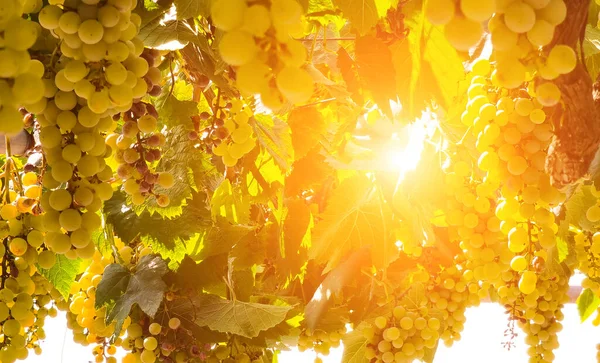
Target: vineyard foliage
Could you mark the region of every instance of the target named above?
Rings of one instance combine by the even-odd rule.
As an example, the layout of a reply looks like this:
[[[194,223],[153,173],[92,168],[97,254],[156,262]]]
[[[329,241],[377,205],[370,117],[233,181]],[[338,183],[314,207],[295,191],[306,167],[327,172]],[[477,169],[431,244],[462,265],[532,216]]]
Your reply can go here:
[[[0,227],[0,362],[12,363],[42,352],[45,319],[64,311],[76,343],[91,346],[94,362],[120,363],[278,362],[280,352],[295,347],[316,352],[315,363],[343,344],[343,363],[433,362],[438,344],[451,345],[462,337],[466,310],[488,300],[502,305],[508,314],[505,347],[512,348],[517,331],[525,333],[529,363],[553,362],[571,277],[577,271],[585,275],[577,302],[581,318],[600,324],[600,174],[595,156],[600,140],[596,77],[600,74],[598,4],[575,0],[0,0],[0,131],[2,135]]]

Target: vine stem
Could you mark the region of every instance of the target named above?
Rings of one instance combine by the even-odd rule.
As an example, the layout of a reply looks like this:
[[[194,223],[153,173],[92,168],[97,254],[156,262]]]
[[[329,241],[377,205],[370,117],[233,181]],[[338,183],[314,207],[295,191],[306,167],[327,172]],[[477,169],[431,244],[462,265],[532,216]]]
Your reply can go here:
[[[9,185],[11,178],[11,148],[9,136],[5,135],[6,155],[5,179],[4,191],[5,195],[4,195],[6,203],[9,204],[10,202],[10,190]]]

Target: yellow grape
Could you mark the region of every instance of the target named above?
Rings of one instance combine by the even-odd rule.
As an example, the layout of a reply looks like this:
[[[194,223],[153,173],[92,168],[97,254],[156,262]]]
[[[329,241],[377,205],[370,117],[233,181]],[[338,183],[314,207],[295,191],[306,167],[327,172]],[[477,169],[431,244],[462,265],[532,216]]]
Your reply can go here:
[[[532,271],[525,271],[521,276],[518,285],[519,290],[524,294],[531,294],[536,289],[537,279],[538,279],[536,274]]]
[[[271,26],[271,19],[269,10],[265,6],[261,5],[253,5],[245,9],[243,16],[243,21],[242,30],[243,30],[257,37],[263,37],[267,31]]]
[[[547,45],[553,40],[554,34],[555,26],[543,19],[538,19],[535,23],[531,30],[527,31],[527,37],[530,42],[537,47],[541,47]]]
[[[493,14],[495,10],[495,0],[460,0],[460,7],[462,12],[464,16],[471,20],[478,22],[482,22],[488,20]]]
[[[224,34],[219,44],[219,51],[222,58],[228,64],[235,66],[240,66],[251,62],[256,56],[259,50],[251,34],[243,31],[236,30]]]
[[[25,51],[34,45],[38,36],[38,29],[34,22],[22,18],[18,18],[9,22],[4,30],[4,46],[19,51]]]
[[[279,90],[289,101],[295,104],[304,103],[308,101],[311,98],[314,91],[314,81],[308,72],[303,69],[294,67],[285,67],[276,75],[276,83]]]
[[[555,105],[560,101],[561,96],[561,92],[557,85],[549,82],[545,82],[537,86],[536,91],[536,98],[538,102],[542,105],[547,107],[551,107]]]
[[[239,67],[236,72],[236,85],[242,92],[250,94],[256,94],[261,93],[269,88],[268,82],[271,74],[271,69],[265,64],[257,60],[256,60]]]
[[[454,1],[450,0],[429,0],[426,4],[425,13],[426,17],[432,24],[437,25],[444,25],[448,23],[455,15],[455,5]]]
[[[154,116],[150,115],[144,115],[138,119],[137,122],[137,126],[142,133],[149,133],[155,131],[158,125],[157,119]]]
[[[88,19],[81,23],[78,29],[78,35],[82,42],[89,45],[92,45],[100,42],[103,36],[104,28],[101,23],[96,20],[92,19]]]
[[[211,7],[211,18],[212,22],[216,27],[225,31],[235,30],[243,24],[245,10],[247,6],[245,0],[219,0],[214,2]]]
[[[514,1],[506,10],[504,14],[504,21],[507,27],[512,31],[516,33],[525,33],[531,30],[535,23],[536,19],[536,15],[534,9],[529,5],[521,1]]]
[[[562,23],[566,19],[567,13],[567,8],[565,2],[562,0],[550,0],[548,4],[542,9],[538,10],[538,14],[539,18],[547,21],[553,25],[556,26]]]
[[[526,230],[520,227],[513,227],[508,235],[508,246],[511,252],[518,253],[522,252],[529,244],[529,236]]]
[[[63,32],[67,34],[76,34],[81,23],[81,18],[77,12],[69,11],[64,13],[60,16],[58,24],[60,29]]]
[[[483,28],[481,23],[471,20],[461,16],[455,16],[444,28],[444,32],[447,39],[453,47],[460,51],[467,51],[479,42],[483,34]]]
[[[567,45],[561,44],[553,47],[548,56],[547,61],[547,65],[558,73],[561,74],[566,74],[574,70],[577,64],[577,56],[575,52],[571,47]]]

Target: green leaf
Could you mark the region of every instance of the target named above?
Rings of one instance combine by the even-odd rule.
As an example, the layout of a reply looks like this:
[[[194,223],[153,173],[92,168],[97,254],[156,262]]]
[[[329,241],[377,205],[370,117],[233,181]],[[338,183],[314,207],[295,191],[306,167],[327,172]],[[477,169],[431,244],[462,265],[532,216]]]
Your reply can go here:
[[[387,45],[382,40],[371,35],[356,38],[355,48],[356,60],[359,75],[361,79],[363,88],[371,93],[373,99],[382,111],[391,118],[392,114],[389,101],[397,98],[396,94],[395,71],[391,52]]]
[[[278,306],[229,300],[224,299],[218,296],[210,294],[201,294],[201,295],[191,298],[190,303],[195,307],[195,316],[192,321],[199,326],[205,326],[213,330],[221,332],[234,334],[249,338],[257,337],[259,333],[275,326],[284,321],[288,312],[293,308],[290,306]]]
[[[331,271],[316,290],[310,302],[306,305],[305,312],[306,325],[311,329],[317,328],[322,316],[327,312],[332,304],[335,297],[340,294],[343,288],[351,282],[356,280],[361,273],[361,269],[370,265],[369,252],[364,248],[356,251],[342,263]]]
[[[317,145],[325,132],[327,126],[323,117],[317,108],[313,106],[314,107],[305,107],[293,109],[289,115],[288,122],[292,135],[292,143],[294,150],[295,161],[307,155],[309,151]]]
[[[218,216],[225,217],[231,224],[248,224],[250,219],[250,201],[244,194],[241,188],[232,185],[229,179],[225,179],[215,191],[211,199],[211,214],[213,219],[217,220]]]
[[[586,67],[592,79],[596,79],[600,71],[600,30],[594,25],[587,24],[586,29],[585,37],[583,43],[584,56]]]
[[[153,250],[161,245],[166,249],[174,249],[180,244],[189,239],[197,233],[212,225],[210,211],[206,203],[206,194],[194,192],[187,205],[182,208],[181,215],[171,218],[163,217],[156,213],[152,215],[146,211],[138,215],[132,209],[123,209],[125,201],[125,195],[117,191],[110,200],[105,202],[104,209],[107,222],[114,226],[115,234],[128,243],[139,236],[152,243]]]
[[[107,223],[104,223],[104,227],[95,231],[92,234],[92,240],[100,253],[104,256],[109,256],[112,254],[114,245],[115,245],[114,239],[113,226]]]
[[[216,223],[199,233],[187,242],[187,253],[193,260],[200,261],[212,256],[215,256],[224,253],[228,253],[232,247],[238,243],[248,235],[254,228],[243,225],[232,225],[223,218],[219,217]]]
[[[163,296],[167,286],[161,277],[167,273],[167,265],[159,256],[153,255],[147,255],[142,257],[136,266],[135,272],[131,274],[124,294],[117,299],[111,309],[107,312],[106,323],[109,324],[113,321],[117,322],[115,329],[116,336],[120,332],[122,324],[129,314],[133,305],[137,304],[142,311],[151,318],[153,318],[163,300]],[[117,276],[122,276],[118,272]],[[125,277],[121,277],[120,281]]]
[[[120,264],[114,263],[107,266],[104,270],[101,282],[97,285],[95,308],[99,309],[107,303],[118,300],[127,289],[131,276],[130,271]]]
[[[174,0],[174,4],[176,8],[177,19],[181,20],[190,18],[194,18],[201,15],[207,18],[210,13],[210,6],[213,1],[205,0]]]
[[[333,3],[341,9],[344,15],[350,22],[350,26],[358,31],[362,35],[368,33],[377,22],[379,17],[376,5],[374,0],[333,0]]]
[[[185,22],[177,20],[171,20],[163,22],[161,18],[156,18],[140,28],[138,36],[146,47],[168,50],[176,50],[184,48],[189,42],[195,42],[198,38],[194,31]]]
[[[330,271],[342,261],[348,253],[365,246],[369,246],[373,249],[379,248],[384,240],[389,239],[384,234],[384,224],[379,203],[374,196],[374,189],[371,181],[363,175],[357,175],[343,181],[335,191],[333,191],[325,211],[319,216],[320,220],[313,230],[312,244],[308,255],[318,263],[327,264],[324,273]]]
[[[600,223],[594,223],[589,221],[586,216],[587,210],[597,202],[597,198],[590,191],[591,186],[581,185],[580,183],[565,205],[566,212],[565,221],[572,225],[578,226],[582,229],[589,232],[595,232]]]
[[[576,302],[580,318],[582,322],[586,321],[600,305],[600,298],[590,289],[586,287],[579,296]]]
[[[66,299],[68,299],[70,292],[71,286],[75,280],[77,275],[79,272],[79,267],[82,261],[80,258],[73,259],[69,259],[63,255],[57,253],[55,264],[49,269],[45,269],[38,267],[40,274],[46,278],[61,294]]]
[[[290,167],[294,159],[294,151],[292,143],[291,132],[290,128],[287,123],[273,116],[261,115],[255,115],[254,120],[251,124],[257,137],[259,143],[274,159],[277,164],[283,171],[287,171]]]
[[[343,337],[343,343],[344,349],[342,359],[342,363],[365,363],[369,361],[365,357],[365,349],[368,343],[361,330],[357,328],[348,334]]]
[[[169,95],[162,99],[157,99],[158,106],[159,118],[162,123],[169,126],[184,126],[191,131],[193,124],[191,117],[199,114],[198,106],[197,103],[189,100],[180,100],[173,95]]]
[[[194,321],[196,307],[186,298],[182,298],[172,301],[169,305],[168,311],[161,309],[156,313],[155,321],[167,321],[171,318],[175,317],[180,319],[182,328],[192,333],[196,340],[206,343],[213,343],[226,342],[228,338],[226,334],[211,330],[205,327],[197,325]]]

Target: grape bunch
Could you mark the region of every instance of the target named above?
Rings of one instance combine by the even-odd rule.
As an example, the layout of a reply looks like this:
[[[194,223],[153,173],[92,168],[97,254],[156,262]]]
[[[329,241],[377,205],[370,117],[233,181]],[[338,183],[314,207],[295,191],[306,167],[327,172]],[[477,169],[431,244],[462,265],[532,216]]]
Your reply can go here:
[[[307,58],[307,51],[303,44],[292,38],[303,34],[302,6],[294,0],[274,0],[261,4],[253,4],[244,0],[220,0],[215,2],[211,8],[211,19],[214,26],[225,32],[219,44],[219,52],[223,60],[236,69],[235,80],[237,88],[245,95],[259,95],[263,104],[272,110],[280,110],[286,100],[294,104],[306,103],[312,96],[314,91],[314,82],[311,75],[303,66]]]
[[[0,19],[0,33],[2,33],[2,41],[0,45],[0,133],[10,135],[16,134],[24,128],[24,116],[19,110],[23,107],[39,110],[40,106],[44,101],[44,84],[42,80],[45,70],[43,63],[36,59],[32,58],[29,49],[33,47],[40,33],[39,24],[22,16],[36,11],[35,2],[22,2],[18,0],[6,0],[2,5]]]
[[[304,329],[299,336],[297,345],[300,352],[311,350],[315,351],[318,355],[315,363],[319,363],[320,359],[319,355],[328,356],[330,352],[331,348],[335,348],[339,347],[341,340],[346,333],[346,329],[339,329],[335,331],[328,332],[321,329],[317,329],[313,331],[309,329]]]

